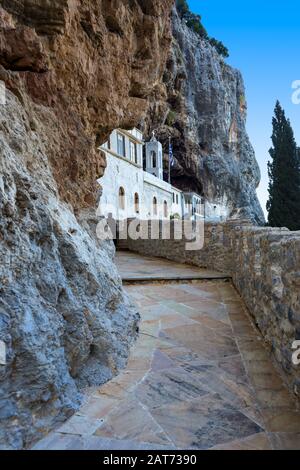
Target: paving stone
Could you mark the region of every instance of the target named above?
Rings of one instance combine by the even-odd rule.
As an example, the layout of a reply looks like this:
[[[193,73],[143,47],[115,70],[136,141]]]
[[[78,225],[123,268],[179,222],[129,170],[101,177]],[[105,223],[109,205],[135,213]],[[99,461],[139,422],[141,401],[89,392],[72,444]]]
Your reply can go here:
[[[166,445],[170,445],[170,441],[167,436],[156,422],[148,411],[137,401],[135,396],[130,396],[125,400],[119,406],[109,414],[103,425],[96,430],[95,435],[100,436],[102,435],[107,436],[107,427],[112,433],[115,438],[132,440],[146,442],[153,444]]]
[[[300,412],[294,409],[278,408],[266,408],[261,410],[265,423],[266,430],[270,432],[279,433],[281,432],[286,433],[300,433]]]
[[[187,401],[204,395],[208,393],[207,389],[189,373],[185,372],[182,368],[173,368],[169,370],[148,374],[144,381],[137,387],[135,394],[139,401],[145,405],[150,409],[159,407],[168,404],[180,403],[183,401]]]
[[[291,408],[296,407],[295,399],[291,395],[287,389],[282,387],[279,391],[278,388],[272,389],[266,389],[262,390],[260,389],[256,389],[256,394],[257,402],[263,407],[270,407]]]
[[[243,383],[247,382],[248,384],[248,379],[244,363],[240,354],[235,355],[237,356],[231,356],[227,358],[221,359],[221,360],[217,362],[217,364],[220,370],[223,371],[234,380],[238,382],[239,383]]]
[[[44,450],[79,450],[81,447],[81,441],[79,436],[67,435],[61,434],[57,432],[53,432],[45,438],[40,441],[32,447],[32,450],[39,450],[37,451]]]
[[[216,279],[222,279],[230,277],[230,275],[207,269],[202,269],[185,264],[176,263],[158,258],[144,257],[135,253],[125,252],[117,252],[116,261],[118,265],[122,278],[127,281],[137,280],[137,281],[161,279],[163,280],[170,279],[181,279],[185,278],[196,279],[207,279],[211,278]]]
[[[171,328],[164,330],[167,337],[175,341],[182,346],[184,346],[210,359],[221,359],[221,358],[237,354],[239,352],[235,341],[233,338],[217,333],[210,329],[198,324],[193,325],[187,325],[176,328]]]
[[[138,304],[142,319],[140,327],[141,334],[133,346],[126,369],[107,384],[89,389],[84,403],[78,413],[60,428],[36,445],[35,449],[147,450],[160,449],[232,449],[237,450],[300,449],[300,412],[294,399],[285,387],[258,332],[253,327],[244,305],[230,284],[223,282],[195,282],[191,283],[137,285],[125,287],[131,299]],[[140,264],[140,259],[133,256],[122,255],[123,269],[149,274],[154,271],[163,274],[173,268],[176,275],[194,268],[180,265],[165,264],[163,260],[152,259]]]
[[[101,419],[107,415],[114,407],[116,407],[119,402],[117,399],[112,398],[108,398],[103,395],[99,396],[91,396],[85,405],[83,405],[77,415],[91,417],[89,418]]]
[[[212,393],[214,392],[219,394],[225,402],[226,401],[239,409],[251,407],[255,408],[255,399],[254,394],[248,383],[243,383],[223,373],[219,368],[209,365],[198,365],[197,360],[183,366],[184,370],[190,374],[197,383],[201,384],[207,391]]]
[[[273,447],[276,450],[299,450],[300,448],[300,432],[298,433],[269,433],[269,437]]]
[[[275,374],[262,372],[256,372],[254,373],[249,373],[249,376],[252,383],[256,390],[271,390],[274,392],[279,392],[283,390],[283,382],[280,376]]]
[[[183,446],[187,448],[208,449],[215,445],[224,444],[238,438],[246,437],[263,431],[259,426],[243,414],[224,402],[216,396],[203,396],[205,397],[187,403],[159,408],[152,410],[152,414],[166,432],[178,446]]]
[[[151,371],[154,372],[161,370],[168,369],[176,367],[176,365],[168,356],[158,349],[154,352],[154,353],[151,365]]]
[[[272,448],[269,437],[266,433],[258,433],[243,439],[236,440],[222,445],[212,447],[210,450],[234,450],[241,451],[246,450],[244,451],[259,450],[272,450]]]
[[[103,438],[92,436],[91,438],[87,439],[81,441],[82,450],[137,450],[156,450],[160,451],[167,450],[173,450],[174,446],[170,444],[163,446],[157,443],[153,444],[146,442],[140,442],[132,440],[119,439]]]
[[[100,419],[91,418],[87,416],[75,415],[71,418],[62,426],[57,431],[62,434],[81,435],[92,435],[101,423]]]

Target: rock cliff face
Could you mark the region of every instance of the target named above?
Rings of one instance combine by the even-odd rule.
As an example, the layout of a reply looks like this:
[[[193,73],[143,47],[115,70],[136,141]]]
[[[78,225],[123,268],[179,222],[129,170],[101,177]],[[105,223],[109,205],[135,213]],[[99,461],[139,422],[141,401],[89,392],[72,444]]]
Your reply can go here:
[[[256,195],[256,189],[260,180],[260,171],[245,128],[247,108],[243,80],[240,72],[227,65],[213,47],[206,41],[199,38],[179,17],[174,7],[173,14],[173,43],[164,77],[164,85],[153,101],[144,125],[148,134],[154,127],[168,152],[168,137],[172,136],[175,157],[177,161],[172,170],[172,183],[182,189],[202,193],[208,202],[208,210],[213,214],[215,205],[221,214],[235,218],[249,218],[255,223],[264,223],[264,217]]]
[[[6,105],[0,105],[0,286],[0,448],[23,448],[77,409],[80,399],[80,387],[103,383],[118,371],[126,362],[129,347],[137,333],[139,316],[123,292],[120,279],[113,262],[114,248],[109,244],[101,244],[96,240],[94,211],[99,193],[96,182],[105,169],[105,158],[95,149],[115,127],[130,128],[139,122],[148,106],[148,98],[160,85],[170,44],[170,12],[173,0],[0,0],[0,79],[6,85]]]
[[[139,316],[126,297],[113,261],[114,247],[97,241],[95,211],[101,190],[95,181],[103,175],[106,164],[104,156],[96,150],[114,128],[129,128],[144,122],[146,130],[158,128],[160,136],[166,141],[171,131],[177,163],[173,170],[173,180],[179,187],[203,193],[209,202],[231,215],[247,216],[259,223],[263,218],[255,193],[259,172],[245,129],[246,107],[241,75],[224,64],[216,52],[187,28],[173,11],[173,47],[170,19],[172,0],[7,0],[0,0],[0,80],[6,86],[6,104],[0,107],[0,447],[13,449],[25,447],[75,410],[79,405],[81,387],[103,383],[125,365],[129,348],[137,333]]]

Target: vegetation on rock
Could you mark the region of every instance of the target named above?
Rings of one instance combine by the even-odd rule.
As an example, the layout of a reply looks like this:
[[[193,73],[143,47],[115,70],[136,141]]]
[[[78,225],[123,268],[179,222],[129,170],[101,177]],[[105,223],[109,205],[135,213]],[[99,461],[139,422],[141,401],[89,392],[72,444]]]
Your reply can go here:
[[[167,117],[166,122],[167,125],[171,127],[172,126],[173,126],[176,120],[176,111],[172,110],[170,110]]]
[[[229,53],[228,49],[221,41],[217,40],[214,38],[210,38],[209,41],[212,46],[216,49],[219,54],[226,58],[230,57],[229,56]]]
[[[269,225],[273,227],[286,227],[292,230],[300,230],[300,154],[296,144],[293,131],[289,119],[287,119],[284,111],[277,100],[275,111],[275,115],[273,118],[273,133],[272,138],[273,146],[270,150],[272,161],[268,163],[269,183],[269,199],[267,205],[267,209],[269,214],[268,219]]]
[[[204,26],[203,27],[201,16],[193,13],[190,10],[188,4],[186,0],[176,0],[176,6],[179,14],[182,19],[186,22],[187,26],[191,29],[202,38],[208,41],[217,51],[222,57],[229,58],[229,52],[222,42],[214,38],[209,37],[209,36]]]

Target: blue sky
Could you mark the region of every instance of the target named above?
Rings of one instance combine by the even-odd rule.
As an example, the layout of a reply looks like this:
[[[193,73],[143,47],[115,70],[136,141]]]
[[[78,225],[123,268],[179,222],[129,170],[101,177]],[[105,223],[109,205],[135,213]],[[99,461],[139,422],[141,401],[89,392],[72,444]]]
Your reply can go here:
[[[267,191],[268,181],[267,171],[268,151],[271,145],[272,121],[273,112],[276,100],[280,101],[292,123],[298,145],[300,146],[300,106],[292,103],[292,82],[300,79],[300,0],[244,0],[243,2],[235,0],[188,0],[190,8],[193,12],[201,14],[203,23],[207,30],[209,35],[221,40],[229,49],[230,57],[226,62],[242,71],[245,81],[248,106],[248,118],[247,129],[257,157],[262,173],[262,181],[258,190],[258,194],[264,210],[268,195]]]

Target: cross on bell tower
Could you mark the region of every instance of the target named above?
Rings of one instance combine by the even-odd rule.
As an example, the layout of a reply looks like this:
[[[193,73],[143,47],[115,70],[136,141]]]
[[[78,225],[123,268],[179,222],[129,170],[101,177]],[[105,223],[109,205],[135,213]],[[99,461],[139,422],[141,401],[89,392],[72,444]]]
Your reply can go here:
[[[150,141],[146,143],[146,171],[151,174],[162,180],[163,180],[163,162],[162,145],[157,139],[154,130],[152,133],[152,137]]]

